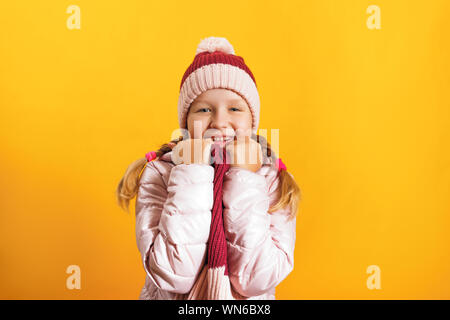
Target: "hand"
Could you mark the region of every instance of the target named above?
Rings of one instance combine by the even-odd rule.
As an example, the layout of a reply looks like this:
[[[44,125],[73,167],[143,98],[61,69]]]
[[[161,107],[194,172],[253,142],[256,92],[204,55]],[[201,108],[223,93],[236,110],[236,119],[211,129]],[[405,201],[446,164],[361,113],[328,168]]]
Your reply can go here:
[[[236,137],[236,139],[226,145],[226,149],[230,155],[230,167],[238,167],[246,169],[255,172],[261,168],[262,164],[262,152],[261,145],[256,141],[252,139],[248,136],[242,136],[240,137]]]
[[[211,138],[207,139],[189,139],[178,142],[176,146],[172,150],[172,160],[176,165],[181,164],[211,164],[211,146],[213,142]]]

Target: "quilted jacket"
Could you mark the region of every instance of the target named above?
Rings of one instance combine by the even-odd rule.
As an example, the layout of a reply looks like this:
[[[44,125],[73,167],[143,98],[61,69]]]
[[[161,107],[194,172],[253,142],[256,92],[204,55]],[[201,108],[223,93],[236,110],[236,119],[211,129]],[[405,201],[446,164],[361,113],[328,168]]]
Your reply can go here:
[[[145,282],[138,299],[173,299],[179,294],[184,294],[189,292],[206,261],[207,245],[209,235],[213,202],[213,189],[214,167],[206,164],[174,164],[171,159],[171,151],[156,160],[148,162],[141,176],[136,203],[136,240],[146,274]],[[231,167],[225,175],[223,185],[223,217],[227,243],[229,276],[232,287],[241,295],[250,299],[275,299],[275,288],[293,269],[296,232],[296,218],[288,220],[289,209],[286,208],[273,213],[268,213],[269,205],[277,203],[276,189],[279,183],[277,169],[269,164],[264,164],[256,173],[242,168]]]

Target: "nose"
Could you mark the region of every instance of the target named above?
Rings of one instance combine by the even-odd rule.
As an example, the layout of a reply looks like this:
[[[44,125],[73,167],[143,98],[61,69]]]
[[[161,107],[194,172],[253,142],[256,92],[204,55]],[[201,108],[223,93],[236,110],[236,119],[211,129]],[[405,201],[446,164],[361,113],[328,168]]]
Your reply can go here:
[[[214,112],[211,118],[211,120],[210,127],[216,129],[221,129],[228,128],[229,126],[229,118],[227,112],[221,108],[220,108]]]

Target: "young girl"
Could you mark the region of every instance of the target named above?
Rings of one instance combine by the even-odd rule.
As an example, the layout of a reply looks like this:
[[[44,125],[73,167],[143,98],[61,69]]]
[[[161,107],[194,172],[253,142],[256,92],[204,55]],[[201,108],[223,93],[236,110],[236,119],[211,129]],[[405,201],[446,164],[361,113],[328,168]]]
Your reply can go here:
[[[296,232],[296,215],[300,194],[300,189],[282,161],[276,158],[267,141],[257,134],[259,120],[260,104],[255,78],[241,56],[236,56],[230,43],[224,38],[209,37],[200,42],[194,60],[182,77],[178,107],[178,117],[180,128],[185,130],[183,135],[131,164],[118,185],[117,198],[120,206],[128,211],[130,200],[136,196],[136,239],[146,274],[146,281],[138,299],[275,299],[275,288],[293,269]],[[257,149],[257,162],[237,161],[239,150],[245,150],[247,157]]]

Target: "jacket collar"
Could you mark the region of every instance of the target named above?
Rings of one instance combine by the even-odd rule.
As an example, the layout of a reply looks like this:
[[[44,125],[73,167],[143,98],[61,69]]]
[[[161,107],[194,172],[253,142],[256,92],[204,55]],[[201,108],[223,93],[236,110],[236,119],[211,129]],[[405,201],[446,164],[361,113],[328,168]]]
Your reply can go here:
[[[163,155],[158,159],[161,160],[166,161],[172,163],[173,163],[172,160],[171,156],[173,151],[169,151],[171,152],[168,152]]]

